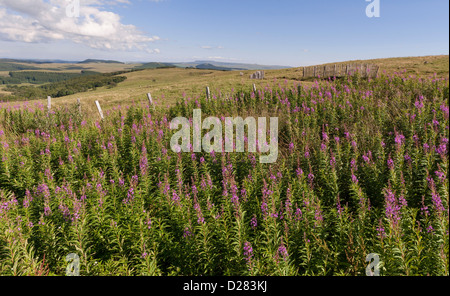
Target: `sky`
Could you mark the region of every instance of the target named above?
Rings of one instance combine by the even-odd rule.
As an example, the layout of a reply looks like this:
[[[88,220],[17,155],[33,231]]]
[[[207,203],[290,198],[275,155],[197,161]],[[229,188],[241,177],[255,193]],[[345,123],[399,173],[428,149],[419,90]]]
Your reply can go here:
[[[110,59],[125,62],[184,62],[203,60],[271,65],[300,66],[361,59],[449,54],[449,0],[333,0],[169,0],[0,0],[0,58],[40,59],[59,59],[77,61],[88,59]],[[379,15],[368,17],[378,11]]]

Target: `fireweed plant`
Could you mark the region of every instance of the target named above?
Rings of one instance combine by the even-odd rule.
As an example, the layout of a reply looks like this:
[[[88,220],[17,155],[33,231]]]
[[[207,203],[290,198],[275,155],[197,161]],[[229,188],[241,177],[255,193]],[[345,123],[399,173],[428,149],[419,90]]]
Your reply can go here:
[[[397,73],[367,80],[356,76],[293,85],[275,80],[261,84],[256,92],[244,89],[226,95],[219,90],[210,97],[182,98],[171,108],[154,108],[143,104],[116,107],[106,112],[104,121],[79,114],[76,105],[48,111],[44,106],[30,102],[20,106],[0,107],[0,275],[64,275],[67,264],[64,257],[73,252],[80,257],[80,275],[365,275],[367,253],[379,253],[382,275],[449,275],[449,199],[448,194],[449,80],[433,78],[421,79]],[[170,140],[174,132],[169,127],[171,119],[180,116],[192,119],[193,109],[201,109],[205,116],[279,117],[279,156],[274,164],[262,164],[258,161],[260,152],[226,153],[185,152],[175,153],[170,148]]]

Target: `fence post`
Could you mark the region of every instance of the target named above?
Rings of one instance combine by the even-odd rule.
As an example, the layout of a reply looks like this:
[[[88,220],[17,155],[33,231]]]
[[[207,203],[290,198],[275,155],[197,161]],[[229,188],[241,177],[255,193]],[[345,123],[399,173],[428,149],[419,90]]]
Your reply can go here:
[[[47,105],[49,112],[51,109],[51,96],[48,96],[47,99]]]
[[[104,118],[103,113],[101,108],[100,105],[99,101],[95,101],[95,103],[99,112],[100,116],[103,121]]]
[[[206,87],[206,95],[207,99],[210,99],[210,91],[209,87]]]
[[[253,84],[253,92],[256,93],[256,86],[257,85]]]
[[[147,93],[147,95],[149,102],[149,106],[153,106],[154,111],[155,109],[155,104],[154,106],[152,98],[151,93]]]
[[[77,98],[77,102],[78,108],[79,113],[81,114],[81,102],[80,98]]]

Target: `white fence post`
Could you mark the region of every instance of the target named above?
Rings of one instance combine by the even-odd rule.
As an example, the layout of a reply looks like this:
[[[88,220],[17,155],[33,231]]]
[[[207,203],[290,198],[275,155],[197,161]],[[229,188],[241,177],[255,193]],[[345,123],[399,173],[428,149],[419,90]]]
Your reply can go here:
[[[155,109],[155,104],[154,106],[152,98],[151,93],[147,93],[147,95],[149,102],[150,106],[153,106],[154,111]]]
[[[47,105],[49,112],[51,109],[51,96],[48,96],[47,99]]]
[[[206,87],[206,95],[207,99],[210,99],[210,91],[209,87]]]
[[[80,98],[77,98],[77,102],[78,108],[79,113],[81,114],[81,102]]]
[[[96,105],[100,115],[101,119],[104,119],[103,113],[100,105],[99,101],[95,101]]]

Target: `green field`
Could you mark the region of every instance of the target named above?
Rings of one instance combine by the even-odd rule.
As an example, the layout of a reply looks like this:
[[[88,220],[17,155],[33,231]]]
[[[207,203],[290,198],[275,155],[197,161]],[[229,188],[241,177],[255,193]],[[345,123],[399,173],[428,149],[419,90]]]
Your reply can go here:
[[[52,103],[58,106],[75,103],[77,98],[81,99],[83,110],[89,114],[93,114],[97,112],[93,101],[98,100],[102,107],[106,110],[119,105],[129,104],[133,102],[147,102],[147,93],[151,93],[156,103],[160,106],[172,105],[184,95],[188,97],[195,97],[205,92],[205,88],[209,86],[212,94],[218,96],[224,96],[234,90],[243,89],[250,90],[255,83],[259,89],[264,88],[267,83],[277,82],[283,84],[285,80],[289,83],[302,81],[302,68],[293,68],[277,70],[265,70],[265,80],[250,80],[249,76],[254,70],[239,71],[222,71],[174,68],[166,69],[151,69],[119,75],[128,77],[125,81],[120,83],[115,88],[97,88],[96,90],[54,99]],[[373,63],[380,66],[380,73],[386,71],[387,75],[397,72],[405,71],[407,76],[412,75],[426,78],[431,77],[435,74],[439,77],[448,77],[449,55],[441,56],[411,57],[341,62],[345,63]],[[99,63],[92,63],[90,64],[39,64],[35,65],[43,68],[56,67],[63,69],[75,66],[102,73],[130,69],[138,65]],[[312,83],[304,80],[303,84],[307,85]],[[39,101],[45,105],[44,100]],[[245,75],[240,75],[241,71]],[[0,95],[2,90],[0,85]]]

